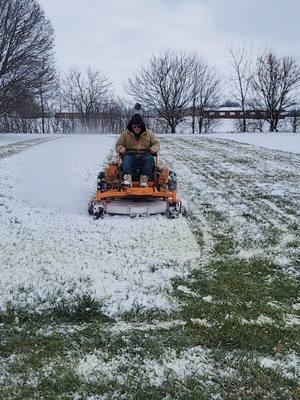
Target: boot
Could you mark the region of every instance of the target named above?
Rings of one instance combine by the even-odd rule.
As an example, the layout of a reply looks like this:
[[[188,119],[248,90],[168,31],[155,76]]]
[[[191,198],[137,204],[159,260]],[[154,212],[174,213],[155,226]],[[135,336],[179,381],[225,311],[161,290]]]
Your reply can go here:
[[[126,173],[123,177],[123,180],[122,185],[125,186],[131,187],[132,185],[132,179],[131,175],[127,174]]]
[[[141,175],[140,178],[140,187],[145,187],[149,186],[147,184],[148,180],[148,176],[146,175]]]

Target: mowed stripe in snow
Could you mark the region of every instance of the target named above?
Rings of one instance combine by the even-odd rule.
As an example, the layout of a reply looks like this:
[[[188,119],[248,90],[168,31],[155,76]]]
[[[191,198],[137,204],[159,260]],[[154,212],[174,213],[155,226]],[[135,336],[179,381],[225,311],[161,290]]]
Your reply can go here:
[[[168,295],[173,277],[186,275],[199,255],[198,247],[184,218],[169,220],[163,216],[133,219],[116,216],[95,221],[87,213],[87,204],[95,189],[97,175],[114,145],[116,137],[104,135],[76,135],[63,138],[33,147],[27,151],[0,161],[0,295],[0,309],[5,311],[8,304],[32,312],[40,312],[63,305],[76,303],[77,299],[86,294],[104,302],[104,311],[110,315],[116,315],[136,307],[170,309],[175,306]]]

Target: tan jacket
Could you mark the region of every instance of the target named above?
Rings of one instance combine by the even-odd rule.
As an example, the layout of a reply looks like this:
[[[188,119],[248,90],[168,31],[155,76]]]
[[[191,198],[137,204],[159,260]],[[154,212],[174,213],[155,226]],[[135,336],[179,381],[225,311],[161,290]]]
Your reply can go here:
[[[154,134],[151,130],[146,129],[146,131],[142,133],[138,139],[137,139],[133,133],[127,129],[122,132],[117,141],[116,146],[116,151],[119,153],[123,151],[131,151],[135,152],[142,151],[148,151],[151,149],[152,153],[156,153],[159,151],[160,145]]]

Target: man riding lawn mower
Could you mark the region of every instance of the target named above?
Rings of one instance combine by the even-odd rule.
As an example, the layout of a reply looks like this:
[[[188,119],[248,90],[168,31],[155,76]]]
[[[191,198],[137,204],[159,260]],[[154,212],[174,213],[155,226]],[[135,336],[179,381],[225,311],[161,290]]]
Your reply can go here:
[[[153,155],[158,153],[160,146],[158,141],[155,137],[154,133],[146,128],[143,120],[139,114],[135,114],[128,123],[127,128],[120,136],[116,144],[116,150],[122,159],[123,161],[123,185],[128,186],[132,186],[132,179],[133,171],[139,168],[140,172],[140,187],[147,187],[148,180],[152,173],[154,166],[154,162]]]
[[[147,129],[143,120],[139,114],[135,114],[128,123],[127,128],[119,137],[116,144],[116,149],[119,156],[119,161],[106,166],[105,171],[100,172],[98,176],[97,192],[90,202],[88,207],[89,212],[95,219],[103,218],[106,213],[111,214],[120,214],[129,215],[133,217],[139,215],[165,214],[170,218],[177,218],[183,210],[181,202],[177,197],[176,189],[177,187],[176,174],[170,171],[166,166],[160,167],[158,164],[157,155],[160,145],[153,132]]]

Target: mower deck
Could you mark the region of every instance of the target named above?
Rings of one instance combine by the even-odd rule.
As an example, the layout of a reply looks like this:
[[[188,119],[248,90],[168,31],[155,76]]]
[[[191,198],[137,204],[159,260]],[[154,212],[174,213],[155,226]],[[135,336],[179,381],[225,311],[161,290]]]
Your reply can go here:
[[[115,214],[135,216],[140,215],[164,214],[169,218],[176,218],[183,212],[181,200],[178,199],[176,189],[176,174],[171,172],[166,166],[160,168],[156,163],[156,167],[152,179],[148,180],[147,187],[140,187],[140,182],[139,178],[133,180],[132,187],[122,185],[122,176],[119,163],[112,163],[107,166],[104,171],[99,173],[97,183],[97,190],[90,202],[88,208],[89,213],[96,219],[103,218],[105,214]]]

